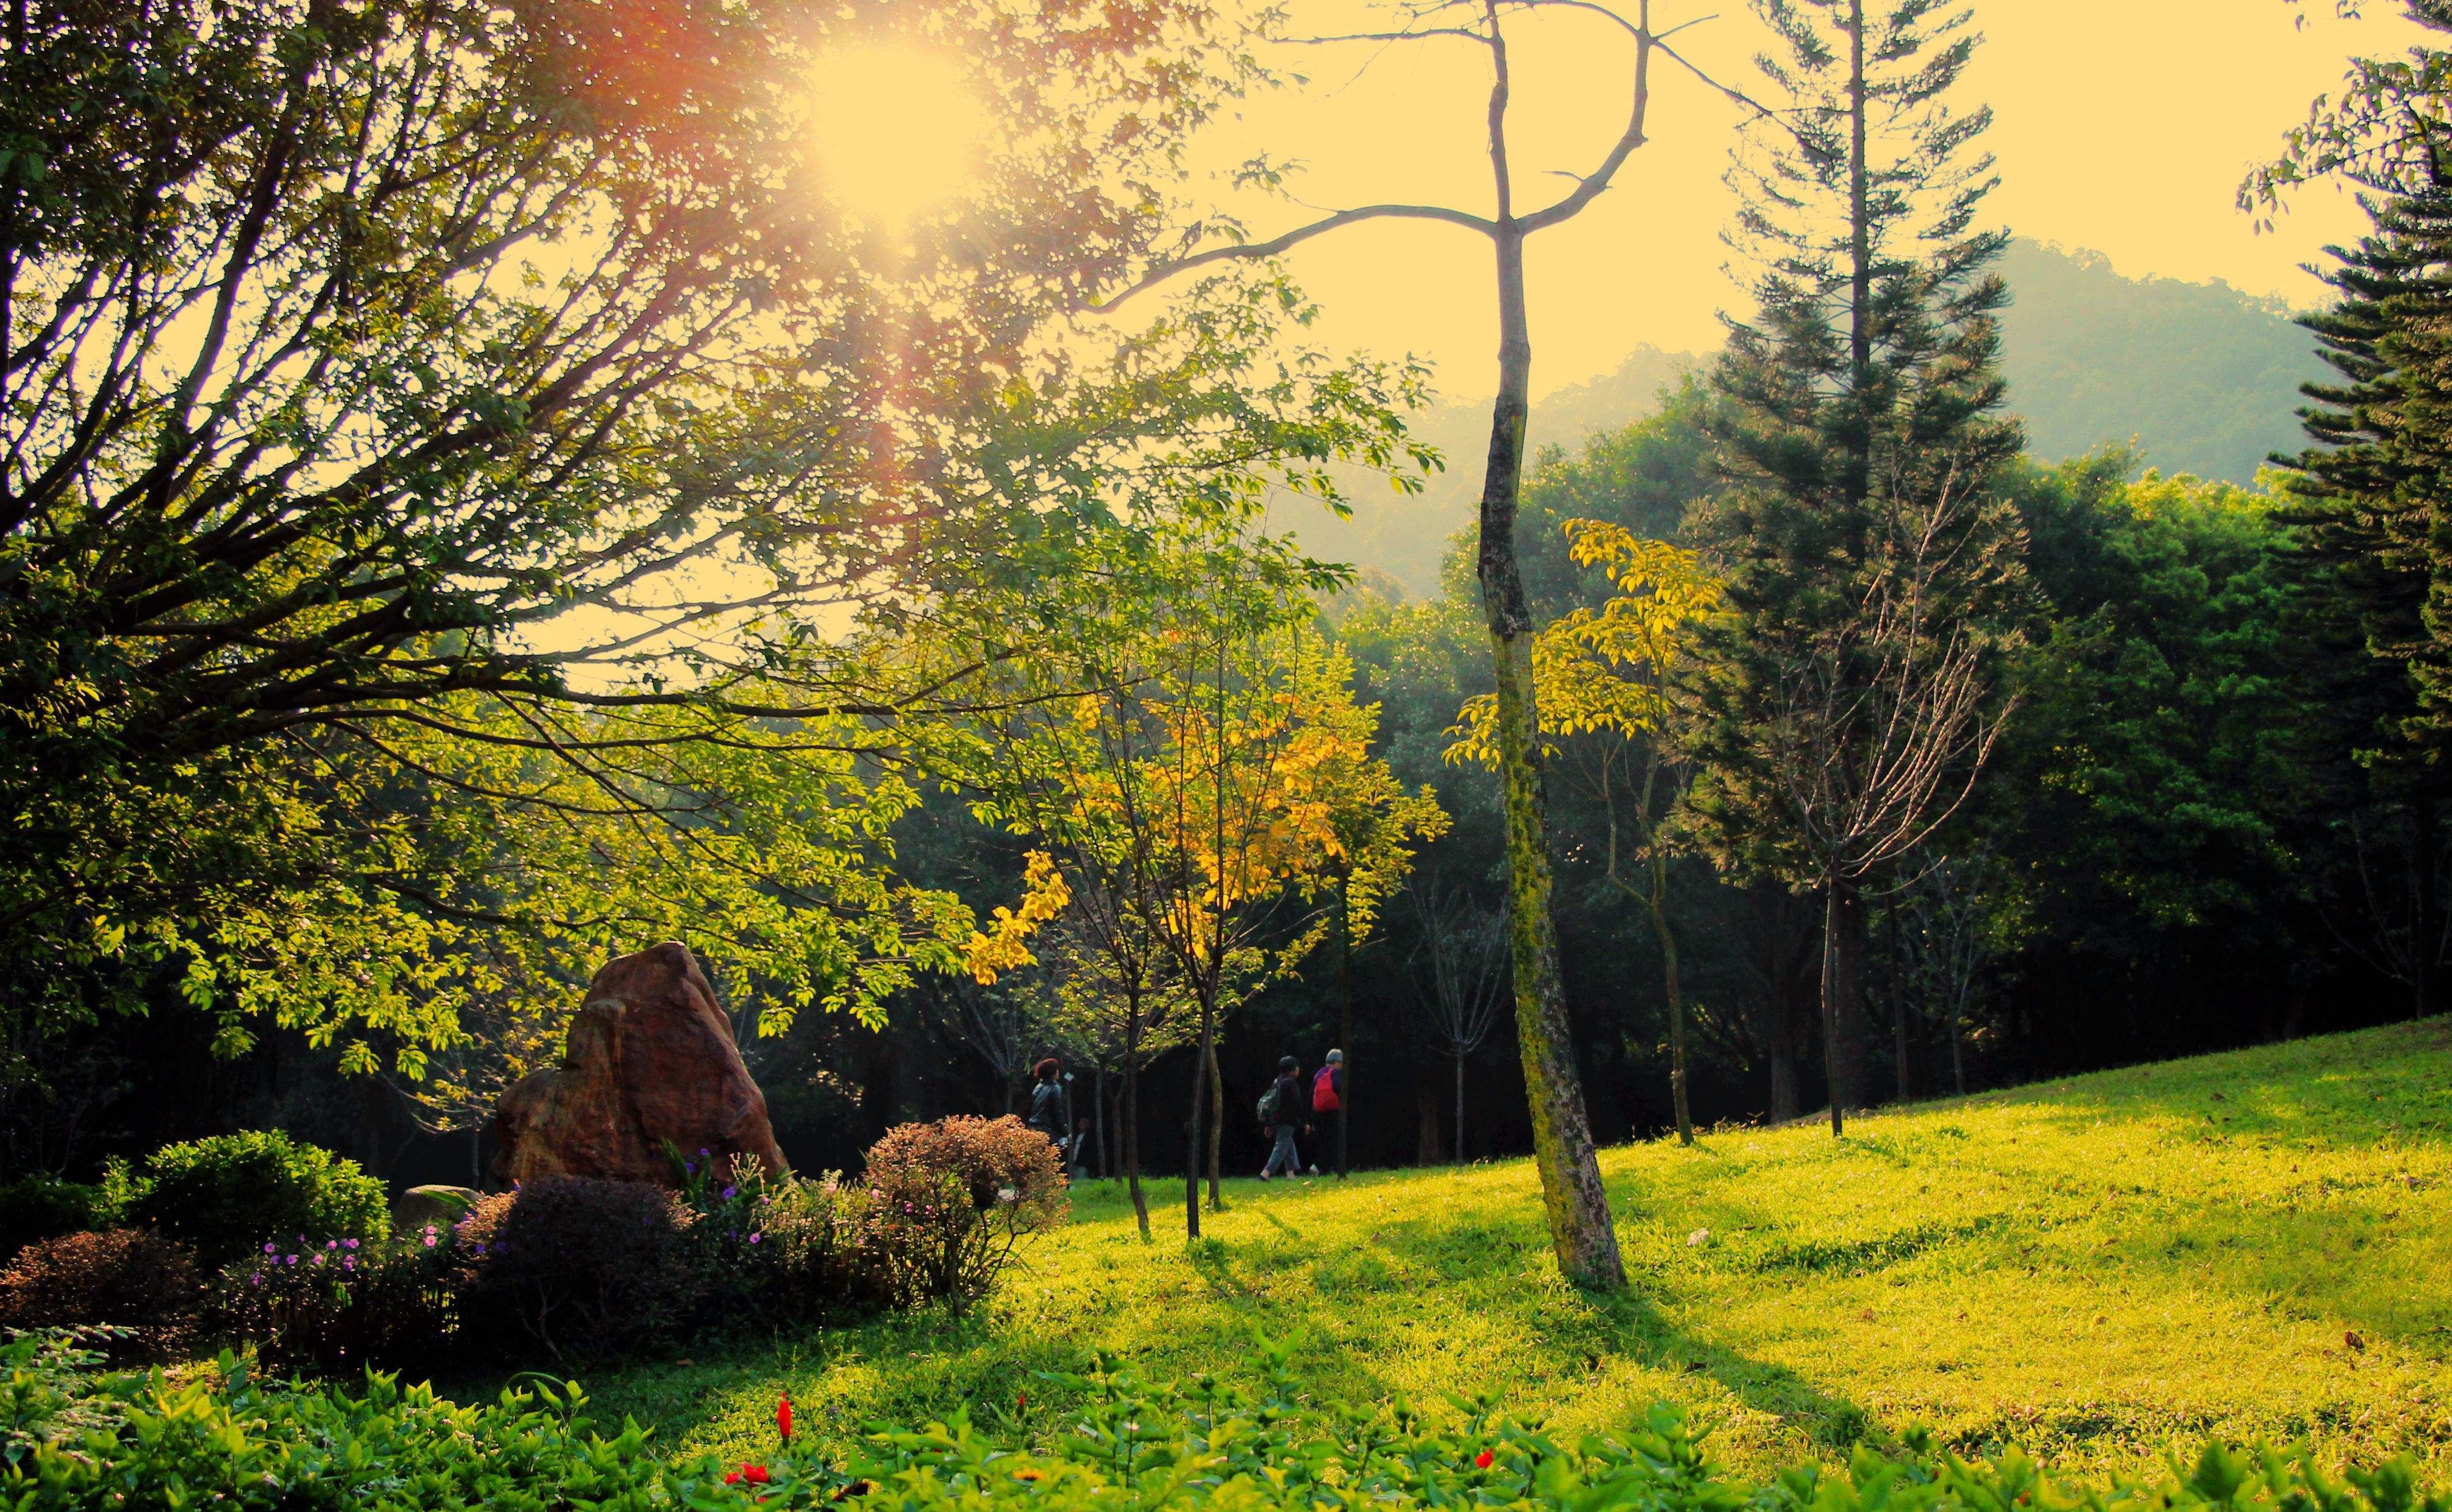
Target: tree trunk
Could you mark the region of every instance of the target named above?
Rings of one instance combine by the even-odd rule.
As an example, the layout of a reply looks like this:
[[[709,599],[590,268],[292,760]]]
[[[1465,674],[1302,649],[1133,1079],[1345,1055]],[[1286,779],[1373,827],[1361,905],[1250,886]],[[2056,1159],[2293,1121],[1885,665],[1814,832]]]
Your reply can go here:
[[[1515,547],[1514,532],[1529,400],[1530,342],[1525,304],[1522,233],[1508,217],[1502,178],[1500,226],[1495,240],[1501,329],[1500,370],[1479,520],[1478,578],[1493,654],[1519,1046],[1548,1224],[1561,1270],[1573,1285],[1598,1290],[1618,1290],[1626,1282],[1573,1054],[1552,912],[1552,879],[1531,658],[1533,626]],[[1493,161],[1504,161],[1500,134],[1506,97],[1503,86],[1493,94]]]
[[[2438,971],[2438,942],[2442,937],[2437,880],[2438,817],[2436,803],[2431,794],[2419,794],[2412,803],[2413,910],[2409,956],[2414,1017],[2423,1019],[2434,1014]]]
[[[1963,1098],[1968,1091],[1963,1058],[1963,1011],[1964,991],[1953,991],[1950,1016],[1951,1063],[1955,1093]]]
[[[1094,1068],[1094,1114],[1093,1149],[1096,1159],[1093,1174],[1099,1180],[1107,1179],[1112,1171],[1107,1118],[1105,1069],[1102,1064]]]
[[[1137,1001],[1127,1003],[1133,1021],[1127,1034],[1124,1074],[1123,1165],[1140,1235],[1146,1243],[1152,1238],[1151,1224],[1145,1193],[1142,1188],[1138,1112],[1139,1064]]]
[[[1223,1208],[1220,1179],[1220,1160],[1225,1104],[1221,1074],[1214,1044],[1208,1058],[1210,1100],[1215,1115],[1209,1120],[1206,1145],[1208,1199],[1211,1212],[1220,1211]]]
[[[1653,897],[1646,901],[1663,955],[1671,1058],[1671,1088],[1674,1121],[1681,1145],[1691,1147],[1694,1142],[1689,1097],[1687,1026],[1683,1009],[1679,964],[1675,937],[1658,895],[1659,890],[1656,885]]]
[[[1895,901],[1886,911],[1888,965],[1888,975],[1892,1002],[1896,1100],[1904,1104],[1910,1099],[1909,1010],[1908,990],[1903,970],[1897,907]]]
[[[1354,1093],[1353,992],[1350,968],[1353,950],[1348,893],[1351,883],[1350,875],[1339,889],[1339,929],[1340,946],[1338,969],[1339,1011],[1339,1047],[1345,1057],[1336,1123],[1335,1172],[1341,1180],[1348,1174],[1348,1136],[1351,1101]]]
[[[1459,1167],[1466,1163],[1464,1084],[1464,1055],[1453,1056],[1454,1090],[1453,1136],[1454,1142],[1454,1163]]]
[[[1834,1135],[1844,1132],[1844,1112],[1863,1107],[1862,986],[1865,924],[1862,897],[1853,887],[1835,877],[1826,882],[1821,1017],[1829,1096],[1830,1124]]]
[[[1800,1115],[1800,1097],[1794,1042],[1791,1036],[1784,1032],[1769,1046],[1770,1114],[1772,1124],[1791,1122]]]
[[[1188,1115],[1184,1127],[1184,1181],[1187,1239],[1196,1240],[1200,1237],[1199,1188],[1202,1171],[1203,1144],[1201,1137],[1207,1107],[1215,1026],[1209,1004],[1204,1003]]]

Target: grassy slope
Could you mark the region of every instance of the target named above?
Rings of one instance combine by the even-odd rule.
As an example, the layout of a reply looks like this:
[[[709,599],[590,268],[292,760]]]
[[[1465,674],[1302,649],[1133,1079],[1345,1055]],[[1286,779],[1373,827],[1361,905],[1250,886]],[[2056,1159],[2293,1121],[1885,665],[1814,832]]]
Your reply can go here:
[[[1864,1118],[1842,1143],[1816,1127],[1717,1131],[1690,1150],[1659,1142],[1603,1154],[1634,1285],[1624,1298],[1592,1301],[1554,1279],[1527,1163],[1271,1185],[1236,1181],[1199,1247],[1180,1243],[1178,1186],[1153,1191],[1158,1242],[1144,1247],[1117,1193],[1094,1188],[994,1304],[970,1317],[894,1319],[706,1362],[644,1367],[592,1383],[601,1408],[633,1412],[684,1443],[752,1454],[768,1442],[775,1387],[788,1383],[809,1429],[1010,1407],[1027,1386],[1032,1428],[1054,1421],[1034,1370],[1077,1365],[1095,1348],[1123,1352],[1156,1374],[1251,1373],[1254,1328],[1301,1335],[1300,1362],[1320,1394],[1348,1400],[1503,1389],[1510,1408],[1580,1427],[1614,1427],[1655,1398],[1684,1399],[1717,1420],[1721,1458],[1748,1469],[1923,1422],[1968,1448],[2012,1441],[2071,1471],[2140,1470],[2183,1440],[2311,1437],[2324,1454],[2366,1459],[2403,1450],[2452,1465],[2452,1022],[2442,1020],[2093,1076]]]

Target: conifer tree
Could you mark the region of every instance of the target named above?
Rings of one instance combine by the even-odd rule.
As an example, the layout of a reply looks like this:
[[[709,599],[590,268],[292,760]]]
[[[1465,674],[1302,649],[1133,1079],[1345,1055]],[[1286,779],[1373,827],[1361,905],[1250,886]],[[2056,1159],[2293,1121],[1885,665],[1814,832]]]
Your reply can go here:
[[[2440,160],[2403,182],[2404,192],[2373,192],[2364,200],[2374,229],[2353,247],[2331,249],[2337,264],[2325,276],[2341,298],[2332,309],[2304,318],[2340,381],[2304,385],[2312,405],[2301,413],[2313,445],[2293,461],[2285,520],[2297,526],[2303,587],[2316,625],[2351,654],[2323,660],[2335,671],[2325,698],[2359,774],[2364,807],[2349,815],[2361,874],[2354,888],[2371,917],[2370,959],[2409,989],[2416,1015],[2437,1011],[2445,947],[2441,813],[2452,746],[2452,175]]]
[[[1990,111],[1956,111],[1948,101],[1978,41],[1965,6],[1908,0],[1870,12],[1864,0],[1754,0],[1782,50],[1758,62],[1772,90],[1786,98],[1775,129],[1754,128],[1730,174],[1743,206],[1730,242],[1751,265],[1755,318],[1735,321],[1714,382],[1725,402],[1716,422],[1733,484],[1699,515],[1695,532],[1728,576],[1728,613],[1715,625],[1697,692],[1697,829],[1724,868],[1819,891],[1825,905],[1823,1022],[1835,1132],[1844,1109],[1865,1103],[1861,1037],[1866,887],[1924,842],[1963,798],[1999,724],[1996,667],[2020,578],[2015,520],[1992,496],[1995,474],[2022,446],[2018,425],[2003,417],[1996,318],[2007,292],[1991,266],[2007,234],[1974,223],[1994,178],[1991,158],[1974,149]]]

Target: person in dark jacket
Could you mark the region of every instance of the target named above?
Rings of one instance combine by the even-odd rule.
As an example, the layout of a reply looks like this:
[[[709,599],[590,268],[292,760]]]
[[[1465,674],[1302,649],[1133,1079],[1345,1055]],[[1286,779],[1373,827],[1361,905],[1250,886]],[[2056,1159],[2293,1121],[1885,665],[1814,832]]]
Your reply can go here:
[[[1064,1090],[1059,1081],[1060,1066],[1057,1058],[1049,1057],[1039,1062],[1035,1069],[1037,1081],[1026,1124],[1045,1136],[1060,1151],[1065,1149],[1068,1119]]]
[[[1274,1139],[1273,1150],[1260,1175],[1264,1181],[1280,1170],[1289,1177],[1300,1174],[1301,1167],[1295,1144],[1296,1129],[1307,1121],[1309,1106],[1308,1090],[1299,1073],[1298,1062],[1290,1055],[1280,1059],[1279,1073],[1273,1088],[1270,1125]]]

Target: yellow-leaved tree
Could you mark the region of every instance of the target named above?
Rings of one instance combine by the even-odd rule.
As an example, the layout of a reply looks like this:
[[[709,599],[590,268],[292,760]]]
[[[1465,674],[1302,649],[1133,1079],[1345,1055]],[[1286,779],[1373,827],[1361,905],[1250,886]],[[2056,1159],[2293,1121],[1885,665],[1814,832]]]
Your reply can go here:
[[[1187,1233],[1199,1235],[1199,1177],[1205,1144],[1213,1207],[1217,1204],[1218,1031],[1227,1016],[1259,986],[1296,968],[1357,902],[1367,913],[1402,874],[1413,842],[1443,831],[1446,819],[1428,790],[1409,795],[1371,752],[1377,708],[1355,702],[1346,655],[1315,629],[1301,585],[1272,580],[1277,542],[1208,540],[1140,564],[1149,594],[1117,594],[1108,614],[1078,620],[1031,658],[1008,664],[999,711],[982,718],[981,815],[1044,844],[1073,898],[1066,933],[1094,947],[1103,978],[1127,997],[1122,1023],[1154,1030],[1171,980],[1192,1011],[1197,1054],[1185,1124]],[[1145,1234],[1148,1217],[1138,1180],[1138,1047],[1122,1048],[1124,1169]]]
[[[1675,934],[1667,912],[1669,845],[1663,829],[1689,779],[1673,740],[1675,674],[1693,649],[1696,628],[1721,605],[1722,585],[1692,551],[1669,541],[1639,537],[1612,522],[1577,519],[1564,523],[1574,560],[1605,571],[1615,592],[1600,608],[1579,608],[1540,630],[1532,658],[1545,756],[1576,757],[1565,766],[1602,806],[1607,819],[1607,875],[1612,884],[1646,910],[1662,951],[1669,1018],[1673,1113],[1681,1142],[1693,1142],[1688,1092],[1687,1036]],[[1495,767],[1499,757],[1494,696],[1484,695],[1464,705],[1445,757]],[[1566,752],[1563,737],[1595,736]]]

